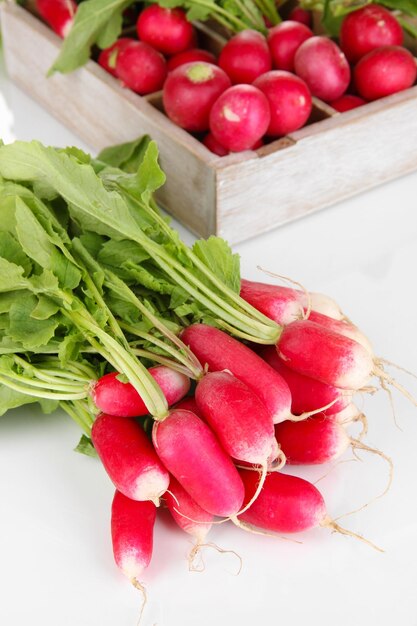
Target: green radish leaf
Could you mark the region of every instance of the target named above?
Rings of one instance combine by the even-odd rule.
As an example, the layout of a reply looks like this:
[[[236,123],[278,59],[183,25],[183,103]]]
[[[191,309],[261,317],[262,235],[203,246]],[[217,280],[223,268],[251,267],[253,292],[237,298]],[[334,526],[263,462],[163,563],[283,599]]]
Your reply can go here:
[[[239,255],[232,252],[226,241],[218,237],[211,236],[206,240],[197,240],[194,244],[192,249],[195,255],[224,283],[236,293],[239,294],[240,290],[240,262]],[[199,278],[214,288],[211,282],[207,282],[205,275],[201,274]]]
[[[107,148],[100,152],[96,159],[112,167],[117,168],[127,173],[137,173],[139,167],[144,157],[147,148],[151,140],[149,136],[145,135],[134,141],[116,145]]]
[[[0,256],[13,264],[20,266],[24,269],[24,274],[27,275],[32,271],[32,264],[30,260],[24,252],[16,239],[7,231],[0,232]]]
[[[114,268],[120,268],[127,262],[140,265],[144,261],[149,259],[149,255],[140,245],[133,241],[124,239],[122,240],[113,240],[111,239],[103,244],[97,255],[98,262],[104,265]]]
[[[133,0],[88,0],[80,4],[75,16],[74,22],[69,34],[64,40],[58,57],[53,64],[49,72],[51,74],[56,71],[63,73],[68,73],[85,64],[90,57],[92,45],[96,43],[106,48],[115,42],[121,31],[122,21],[121,17],[124,10],[131,4]]]
[[[74,146],[69,146],[71,147],[66,147],[62,149],[58,149],[58,152],[63,152],[68,155],[75,157],[79,161],[77,162],[88,164],[92,161],[91,155],[85,152],[79,148]]]
[[[4,415],[8,410],[26,405],[27,404],[32,404],[39,401],[39,399],[29,395],[21,393],[10,388],[3,384],[0,384],[0,416]],[[49,401],[49,405],[44,404],[44,408],[50,410],[44,410],[44,412],[51,412],[56,409],[58,403],[54,401]]]
[[[24,269],[23,267],[10,262],[5,259],[0,257],[0,293],[19,290],[26,289],[28,285],[28,281],[24,276]]]
[[[81,437],[79,442],[74,451],[87,456],[97,458],[98,456],[91,439],[83,434]]]
[[[142,198],[145,202],[149,202],[151,195],[165,183],[166,177],[159,165],[158,160],[159,155],[157,145],[153,140],[148,145],[142,161],[139,166],[136,178],[136,190],[141,194]]]
[[[81,349],[85,343],[84,337],[76,328],[72,328],[66,335],[62,341],[60,342],[58,356],[61,363],[64,368],[69,361],[74,361],[78,359]]]
[[[55,317],[51,317],[43,320],[39,320],[31,317],[32,312],[35,310],[38,302],[36,297],[32,295],[26,295],[17,302],[13,303],[10,308],[9,319],[9,328],[8,333],[11,339],[21,343],[25,350],[32,350],[47,345],[54,336],[59,323],[59,318]]]
[[[384,6],[389,9],[403,12],[407,15],[413,16],[417,15],[417,4],[416,0],[377,0],[377,4],[380,4]]]
[[[50,318],[56,314],[60,310],[60,306],[55,302],[46,296],[40,295],[38,298],[38,302],[31,314],[31,318],[39,320],[46,320]]]

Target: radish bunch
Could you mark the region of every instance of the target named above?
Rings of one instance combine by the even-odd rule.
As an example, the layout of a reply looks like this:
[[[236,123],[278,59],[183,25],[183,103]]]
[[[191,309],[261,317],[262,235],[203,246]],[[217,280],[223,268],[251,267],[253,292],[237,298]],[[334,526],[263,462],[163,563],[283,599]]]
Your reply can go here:
[[[294,533],[319,526],[350,534],[333,522],[318,489],[307,481],[278,471],[284,462],[299,465],[324,464],[338,459],[354,443],[345,428],[361,416],[352,401],[353,394],[367,384],[375,369],[375,360],[369,342],[357,328],[347,321],[334,301],[320,294],[309,294],[293,289],[242,280],[241,296],[281,323],[283,328],[277,345],[265,347],[257,353],[242,342],[219,329],[205,324],[192,324],[181,331],[181,338],[200,362],[203,373],[197,376],[192,393],[172,407],[167,415],[156,419],[151,429],[152,443],[146,436],[141,425],[132,420],[132,414],[143,415],[145,411],[136,391],[111,373],[94,384],[94,401],[102,409],[115,400],[119,416],[99,415],[93,426],[91,439],[117,489],[112,517],[112,531],[116,562],[135,583],[150,560],[155,507],[165,503],[178,526],[195,538],[196,549],[204,543],[215,517],[228,518],[246,530],[254,526],[267,532]],[[189,386],[175,371],[158,377],[158,367],[153,377],[159,381],[170,404],[188,392]],[[119,539],[120,515],[123,520],[123,538]],[[139,525],[134,521],[143,518],[144,522]]]
[[[45,410],[64,409],[84,431],[78,450],[98,456],[116,490],[112,511],[112,536],[116,563],[137,587],[151,558],[154,523],[160,507],[166,505],[181,528],[193,536],[199,548],[214,522],[230,522],[247,529],[249,524],[273,532],[296,532],[319,526],[347,533],[331,520],[317,487],[280,471],[284,464],[319,464],[337,459],[349,446],[369,450],[365,443],[351,440],[343,428],[361,417],[353,402],[354,392],[367,392],[372,375],[391,383],[365,336],[345,316],[333,300],[325,295],[240,279],[239,260],[224,240],[214,237],[187,246],[159,212],[151,196],[162,177],[155,143],[146,138],[127,149],[136,166],[125,165],[126,145],[101,152],[97,161],[75,149],[48,148],[35,141],[0,145],[0,178],[7,215],[7,232],[0,240],[0,290],[5,303],[1,324],[0,386],[6,409],[38,401]]]

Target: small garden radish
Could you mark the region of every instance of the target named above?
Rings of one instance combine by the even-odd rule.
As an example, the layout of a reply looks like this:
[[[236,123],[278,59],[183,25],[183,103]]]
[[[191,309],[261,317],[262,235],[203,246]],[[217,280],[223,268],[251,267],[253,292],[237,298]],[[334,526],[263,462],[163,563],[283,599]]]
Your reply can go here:
[[[202,544],[211,528],[213,520],[213,515],[201,508],[191,497],[175,478],[171,477],[170,481],[169,490],[165,493],[164,500],[173,518],[180,528],[193,536],[197,543],[197,545]]]
[[[195,399],[199,410],[218,437],[225,450],[236,460],[263,466],[274,460],[273,456],[276,451],[273,421],[259,397],[246,385],[227,371],[207,373],[196,386]]]
[[[165,60],[161,54],[149,45],[141,41],[133,41],[120,50],[116,60],[116,75],[122,81],[123,85],[131,89],[135,92],[141,95],[145,95],[157,91],[162,88],[167,73]]]
[[[313,32],[305,25],[296,21],[286,20],[270,29],[268,33],[267,40],[272,59],[273,67],[280,70],[294,71],[294,59],[296,51],[304,41],[313,36]]]
[[[308,318],[309,320],[324,326],[345,336],[349,337],[362,345],[373,355],[373,350],[369,340],[357,327],[347,320],[336,320],[330,317],[316,311],[311,311]]]
[[[121,50],[122,50],[130,43],[135,41],[134,39],[125,37],[119,39],[111,46],[101,51],[98,58],[98,62],[107,72],[116,77],[116,64],[117,58]]]
[[[404,48],[397,46],[386,46],[374,50],[361,58],[355,67],[354,72],[354,80],[357,91],[364,99],[372,101],[398,92],[407,89],[413,85],[417,76],[417,68],[415,59],[411,53]]]
[[[336,460],[348,449],[351,441],[343,426],[334,420],[328,419],[322,415],[318,415],[299,422],[286,421],[276,425],[275,430],[276,438],[284,453],[288,464],[321,464]]]
[[[189,410],[173,409],[165,420],[155,422],[152,434],[153,441],[156,452],[164,465],[199,506],[208,512],[216,516],[227,517],[234,515],[240,510],[244,495],[244,488],[238,473],[231,460],[208,425]]]
[[[344,391],[334,386],[324,383],[302,374],[287,367],[285,363],[279,356],[274,346],[267,346],[262,350],[261,355],[284,379],[290,388],[292,401],[291,406],[291,410],[293,414],[297,415],[321,409],[321,413],[328,416],[338,413],[346,408],[350,404],[352,397],[352,392],[348,391]]]
[[[195,30],[192,24],[187,20],[184,10],[177,8],[166,8],[154,4],[142,10],[137,21],[137,32],[139,39],[165,55],[172,55],[180,53],[191,48],[195,45],[196,37]]]
[[[335,319],[343,319],[343,314],[340,308],[334,300],[323,294],[318,293],[301,291],[293,288],[242,279],[241,283],[240,296],[258,310],[271,319],[275,321],[280,325],[285,325],[303,317],[305,309],[310,308],[315,311],[320,312]]]
[[[300,320],[292,323],[284,328],[277,345],[278,353],[288,367],[300,373],[330,385],[344,389],[357,390],[366,385],[374,372],[374,363],[373,356],[360,344],[352,339],[309,320]]]
[[[223,331],[205,324],[194,324],[184,329],[181,334],[182,341],[188,345],[203,366],[207,364],[209,371],[217,371],[228,370],[237,378],[248,386],[263,402],[274,423],[288,419],[291,415],[291,394],[288,386],[282,377],[269,365],[249,348]]]
[[[92,386],[91,395],[97,407],[104,413],[121,417],[128,417],[143,416],[149,413],[144,402],[134,387],[129,383],[123,381],[121,376],[116,371],[103,376]],[[149,372],[161,388],[167,400],[168,406],[171,406],[183,398],[188,392],[190,388],[190,379],[185,375],[165,366],[160,365],[149,368]]]
[[[217,99],[231,84],[230,80],[223,70],[215,65],[203,62],[197,62],[179,66],[169,74],[163,88],[163,103],[166,114],[173,122],[189,131],[195,132],[206,131],[209,127],[209,116],[211,108]]]
[[[296,52],[294,60],[295,73],[306,82],[312,94],[313,95],[327,102],[334,100],[342,96],[349,86],[351,73],[349,65],[347,60],[340,48],[331,39],[321,36],[316,36],[310,38],[303,42]]]
[[[308,530],[317,527],[324,527],[343,534],[355,537],[382,552],[382,550],[361,536],[342,528],[329,517],[323,497],[314,485],[303,479],[278,472],[274,472],[267,475],[262,491],[250,507],[239,517],[242,521],[259,528],[278,533],[294,533]],[[245,486],[245,503],[250,501],[257,488],[258,477],[255,471],[241,469],[240,474]]]
[[[366,101],[362,98],[358,96],[349,94],[344,94],[339,98],[333,101],[329,102],[329,105],[340,113],[348,111],[366,104]]]
[[[401,26],[393,14],[382,6],[375,4],[370,4],[350,13],[343,19],[340,30],[340,45],[347,58],[351,63],[355,63],[361,58],[373,50],[382,46],[401,46],[403,42],[403,31]]]
[[[254,30],[248,29],[239,33],[231,38],[222,49],[219,58],[219,66],[224,70],[231,80],[232,84],[250,84],[259,76],[272,68],[272,64],[270,52],[265,37],[260,33]]]
[[[295,21],[310,27],[312,26],[312,15],[311,11],[304,9],[300,7],[296,6],[290,12],[288,16],[289,20]]]
[[[168,73],[178,67],[187,63],[200,61],[216,65],[217,63],[216,57],[210,52],[203,49],[193,48],[177,54],[168,59],[167,64]]]
[[[143,571],[150,564],[153,548],[153,532],[156,516],[156,506],[151,502],[140,502],[129,499],[121,493],[116,491],[113,499],[111,515],[111,531],[114,557],[117,565],[134,586],[143,591],[139,581]]]
[[[66,37],[71,29],[78,6],[74,0],[36,0],[35,3],[36,8],[39,14],[42,18],[52,29],[56,33],[62,38]]]
[[[101,414],[97,418],[93,424],[91,436],[95,448],[107,473],[117,489],[130,499],[141,501],[149,500],[158,505],[160,497],[164,494],[169,484],[169,474],[159,459],[142,427],[132,419]]]
[[[219,156],[225,156],[231,152],[226,148],[218,141],[215,138],[213,134],[210,132],[205,135],[202,143],[207,147],[210,151]]]
[[[264,93],[269,103],[271,115],[269,125],[267,129],[267,135],[274,137],[280,137],[292,132],[304,126],[310,115],[312,108],[312,99],[309,89],[304,81],[300,78],[289,72],[278,70],[265,73],[255,80],[253,84]]]
[[[209,119],[210,130],[215,139],[227,149],[233,152],[237,152],[250,149],[265,133],[269,126],[271,118],[270,108],[267,97],[256,87],[252,85],[235,85],[224,91],[214,103],[211,109]]]

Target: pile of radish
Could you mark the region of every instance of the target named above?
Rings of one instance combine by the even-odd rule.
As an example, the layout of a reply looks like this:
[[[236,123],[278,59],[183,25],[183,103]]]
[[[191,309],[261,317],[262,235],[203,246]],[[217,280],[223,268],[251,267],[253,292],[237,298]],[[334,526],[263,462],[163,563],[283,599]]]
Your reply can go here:
[[[107,71],[120,80],[123,85],[142,95],[162,91],[163,106],[166,114],[174,123],[197,136],[209,150],[220,156],[245,150],[256,150],[264,144],[292,133],[309,122],[315,96],[340,113],[410,87],[414,84],[417,74],[415,58],[403,45],[403,28],[392,12],[379,5],[368,4],[347,14],[341,24],[338,43],[326,35],[316,36],[311,28],[311,13],[296,6],[286,19],[262,32],[248,28],[230,37],[217,59],[212,52],[198,47],[198,31],[181,8],[169,9],[152,3],[133,16],[137,38],[124,36],[99,53],[98,62]],[[37,0],[38,12],[60,36],[64,37],[69,33],[77,7],[75,3],[62,0]]]

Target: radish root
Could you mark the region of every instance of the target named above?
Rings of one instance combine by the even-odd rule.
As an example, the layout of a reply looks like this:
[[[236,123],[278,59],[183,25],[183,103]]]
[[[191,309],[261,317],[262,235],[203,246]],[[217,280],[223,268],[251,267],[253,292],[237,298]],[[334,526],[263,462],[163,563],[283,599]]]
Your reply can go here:
[[[131,583],[142,595],[142,603],[137,624],[137,626],[141,626],[140,625],[145,607],[147,603],[147,595],[145,587],[135,578],[131,578]]]
[[[315,485],[325,478],[339,465],[345,463],[351,462],[355,462],[359,459],[355,458],[351,458],[351,459],[340,460],[330,467],[328,471],[323,475],[315,481],[312,483]]]
[[[237,518],[234,517],[230,519],[236,526],[247,532],[254,534],[273,538],[277,538],[294,543],[298,544],[302,544],[304,542],[297,540],[288,537],[265,531],[258,529],[250,524],[243,522]]]
[[[391,458],[378,449],[370,447],[365,444],[361,441],[356,439],[352,439],[351,442],[352,447],[352,451],[355,452],[355,449],[360,449],[377,455],[384,459],[388,463],[389,467],[389,477],[388,482],[383,492],[373,498],[362,506],[355,509],[336,518],[332,521],[336,522],[341,519],[357,513],[363,510],[373,503],[387,494],[392,484],[394,467]]]
[[[383,383],[393,386],[395,388],[403,395],[415,406],[417,406],[417,400],[408,392],[406,388],[385,372],[382,366],[381,359],[377,359],[376,363],[381,363],[381,366],[376,365],[373,372],[375,376],[379,378],[381,386],[384,388]]]
[[[247,511],[257,499],[263,487],[267,474],[268,470],[267,463],[264,463],[261,467],[260,471],[258,470],[260,474],[258,485],[256,490],[254,494],[247,504],[239,511],[235,515],[230,517],[231,521],[232,520]]]
[[[299,415],[292,415],[291,413],[291,416],[287,418],[290,421],[297,422],[302,421],[323,411],[329,408],[335,404],[338,400],[340,398],[335,398],[335,399],[331,401],[331,402],[324,406],[314,410],[313,411],[305,412]]]
[[[242,559],[238,553],[233,550],[227,550],[220,547],[216,544],[212,542],[204,543],[197,542],[193,547],[188,557],[189,571],[201,573],[205,570],[205,564],[202,555],[202,548],[206,547],[213,548],[221,554],[232,554],[238,558],[239,562],[239,566],[237,571],[235,575],[238,576],[242,569],[243,563]],[[199,556],[201,565],[196,564],[195,561],[197,556]]]
[[[384,550],[372,542],[361,535],[348,530],[344,528],[339,525],[327,515],[320,524],[321,527],[328,528],[335,532],[358,539],[379,552],[384,552]]]

